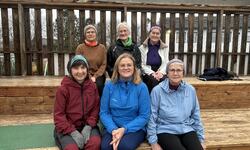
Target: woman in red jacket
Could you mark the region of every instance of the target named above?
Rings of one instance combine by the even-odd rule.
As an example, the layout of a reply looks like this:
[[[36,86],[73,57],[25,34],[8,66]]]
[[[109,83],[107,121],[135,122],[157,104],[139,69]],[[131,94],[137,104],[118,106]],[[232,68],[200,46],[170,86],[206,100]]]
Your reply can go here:
[[[100,150],[100,141],[101,143],[100,134],[97,125],[99,111],[100,105],[99,97],[97,88],[94,82],[89,78],[88,73],[89,69],[87,60],[81,55],[75,55],[69,62],[67,67],[68,67],[69,76],[65,76],[62,81],[61,84],[56,93],[56,98],[54,108],[54,121],[55,127],[54,136],[56,143],[60,149],[67,150],[76,150],[81,149],[96,150]]]

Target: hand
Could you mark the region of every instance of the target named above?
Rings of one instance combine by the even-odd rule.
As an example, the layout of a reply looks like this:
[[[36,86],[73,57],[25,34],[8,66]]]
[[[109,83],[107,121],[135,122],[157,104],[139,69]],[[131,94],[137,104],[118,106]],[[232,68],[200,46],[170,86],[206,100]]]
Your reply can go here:
[[[122,137],[123,137],[125,130],[125,128],[119,128],[117,129],[112,131],[112,140],[110,144],[113,145],[113,148],[117,148]]]
[[[205,143],[201,143],[203,150],[206,150],[206,147]]]
[[[93,76],[92,75],[91,80],[94,82],[96,82],[96,78]]]
[[[156,75],[158,82],[163,76],[163,74],[159,71],[158,72],[157,70]]]
[[[71,134],[70,134],[73,139],[76,143],[79,148],[82,149],[83,149],[84,142],[83,141],[84,139],[82,135],[79,131],[75,130],[76,131],[71,132]]]
[[[83,134],[83,143],[86,144],[89,139],[91,133],[92,127],[88,125],[85,125],[82,131],[81,132],[82,136]]]
[[[162,150],[161,146],[157,143],[153,144],[151,144],[151,146],[152,150]]]

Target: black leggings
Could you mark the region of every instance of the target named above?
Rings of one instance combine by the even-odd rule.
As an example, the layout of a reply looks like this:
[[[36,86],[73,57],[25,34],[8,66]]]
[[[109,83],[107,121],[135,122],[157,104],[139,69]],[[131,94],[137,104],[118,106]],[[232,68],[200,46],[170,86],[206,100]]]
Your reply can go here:
[[[142,75],[143,82],[147,85],[149,92],[150,93],[154,87],[164,80],[167,76],[165,75],[159,80],[161,81],[156,80],[152,75],[143,74],[145,75]]]
[[[105,75],[103,75],[96,78],[96,85],[98,89],[98,91],[100,98],[101,98],[104,86],[106,79]]]
[[[177,135],[173,134],[163,133],[157,135],[158,139],[158,143],[162,148],[164,150],[203,150],[202,146],[201,145],[200,141],[199,141],[196,133],[192,131],[185,134]]]

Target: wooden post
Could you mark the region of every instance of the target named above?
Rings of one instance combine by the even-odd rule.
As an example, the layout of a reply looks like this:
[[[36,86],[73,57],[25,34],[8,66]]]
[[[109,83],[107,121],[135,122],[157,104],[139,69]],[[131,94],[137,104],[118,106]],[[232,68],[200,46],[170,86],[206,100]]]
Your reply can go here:
[[[26,53],[25,37],[24,22],[24,12],[22,4],[19,3],[18,6],[19,23],[20,39],[20,50],[21,62],[20,60],[21,64],[21,72],[23,76],[26,76],[27,74],[27,68]]]
[[[221,47],[222,35],[223,21],[222,17],[223,19],[223,15],[224,11],[222,10],[221,9],[220,13],[217,14],[217,27],[216,31],[217,29],[216,40],[216,46],[215,51],[216,49],[215,54],[216,52],[215,66],[217,66],[215,67],[220,66],[221,54]]]

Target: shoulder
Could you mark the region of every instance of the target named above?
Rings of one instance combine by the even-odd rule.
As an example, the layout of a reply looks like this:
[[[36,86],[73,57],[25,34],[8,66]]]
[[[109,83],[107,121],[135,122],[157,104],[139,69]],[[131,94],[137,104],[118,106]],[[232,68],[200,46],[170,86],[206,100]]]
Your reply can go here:
[[[103,44],[99,43],[98,46],[103,49],[107,49],[106,48]]]

